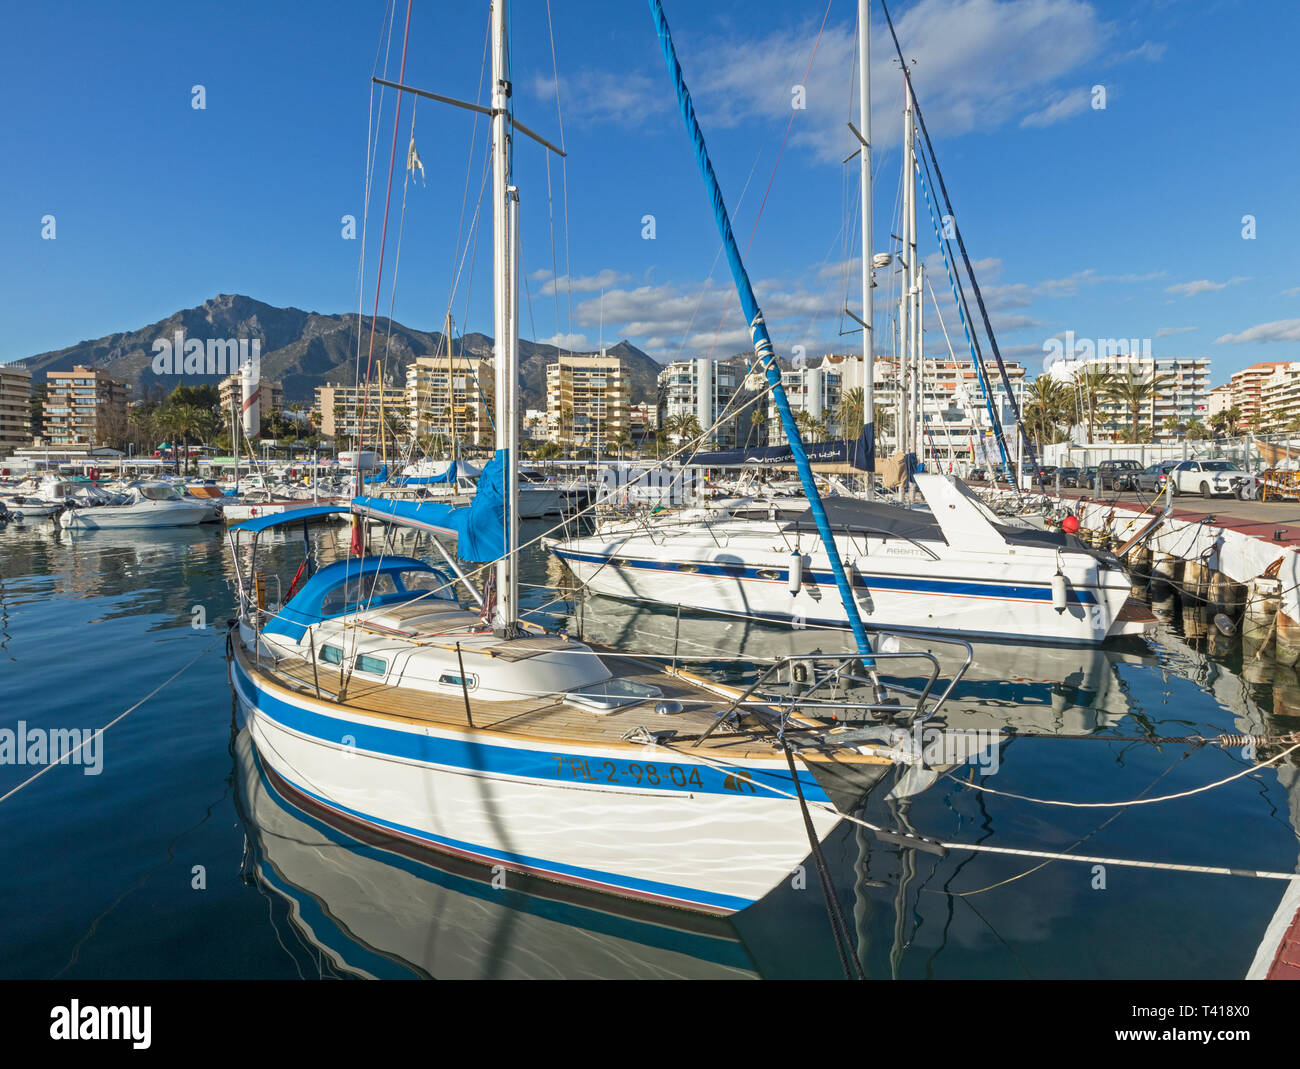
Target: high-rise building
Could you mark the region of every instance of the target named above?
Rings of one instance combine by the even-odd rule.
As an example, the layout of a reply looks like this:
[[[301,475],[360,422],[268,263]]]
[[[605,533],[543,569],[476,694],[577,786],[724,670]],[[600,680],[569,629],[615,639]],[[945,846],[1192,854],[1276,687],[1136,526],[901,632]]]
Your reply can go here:
[[[1250,423],[1249,428],[1266,434],[1292,429],[1292,425],[1300,416],[1300,362],[1275,362],[1268,374],[1258,381],[1258,421]]]
[[[841,396],[841,374],[824,363],[818,367],[806,366],[782,372],[782,383],[791,409],[797,420],[801,412],[808,412],[808,418],[818,427],[811,432],[814,439],[833,439],[839,436],[838,412]],[[769,392],[767,396],[766,425],[766,441],[772,445],[786,444],[787,440],[773,397]],[[760,389],[764,388],[767,382],[760,371],[751,373],[752,385]]]
[[[7,456],[16,448],[29,445],[31,441],[31,373],[25,369],[8,365],[0,365],[0,456]]]
[[[1006,428],[1014,423],[1014,412],[999,370],[988,367],[988,391],[974,363],[950,358],[926,358],[923,362],[921,397],[923,443],[920,453],[960,463],[981,462],[981,443],[994,448],[994,421]],[[877,435],[887,448],[896,440],[903,407],[897,363],[891,358],[877,357],[874,366],[875,403],[884,425]],[[1017,362],[1005,360],[1004,365],[1016,405],[1022,407],[1025,388],[1025,368]],[[1014,448],[1015,438],[1007,438]]]
[[[716,442],[719,448],[733,448],[737,438],[737,414],[732,404],[741,377],[735,366],[704,358],[669,363],[658,375],[660,424],[668,427],[670,420],[685,416],[694,417],[703,433],[718,424],[715,430],[706,436],[706,442]]]
[[[51,445],[82,446],[91,447],[116,444],[125,437],[127,405],[130,387],[99,370],[76,366],[70,371],[47,373],[47,394],[44,408],[45,438]]]
[[[547,366],[547,409],[549,421],[558,428],[560,439],[593,449],[599,454],[608,453],[611,444],[630,432],[629,415],[629,385],[619,358],[602,355],[580,356],[559,356],[557,362]]]
[[[1209,357],[1176,357],[1156,358],[1144,353],[1118,353],[1061,361],[1051,373],[1067,383],[1082,370],[1107,370],[1119,383],[1128,379],[1143,384],[1159,379],[1161,386],[1143,402],[1138,414],[1138,431],[1154,441],[1175,439],[1181,432],[1174,428],[1194,420],[1207,420],[1209,412]],[[1103,397],[1097,405],[1095,435],[1121,439],[1131,431],[1132,413],[1126,403],[1114,397]]]
[[[494,444],[494,432],[489,409],[484,399],[483,388],[493,383],[493,369],[491,361],[460,354],[451,356],[420,357],[406,367],[406,401],[410,434],[417,439],[431,438],[483,447]]]
[[[1255,417],[1261,414],[1262,390],[1264,381],[1270,377],[1276,369],[1287,367],[1287,361],[1270,361],[1257,363],[1232,374],[1227,385],[1230,395],[1230,403],[1227,407],[1235,406],[1239,409],[1240,415],[1237,425],[1238,429],[1244,430],[1254,426]]]
[[[346,441],[354,447],[359,442],[368,448],[380,445],[380,413],[382,409],[390,429],[396,421],[405,425],[407,412],[406,388],[373,383],[368,386],[324,386],[316,388],[316,403],[314,415],[323,436]]]

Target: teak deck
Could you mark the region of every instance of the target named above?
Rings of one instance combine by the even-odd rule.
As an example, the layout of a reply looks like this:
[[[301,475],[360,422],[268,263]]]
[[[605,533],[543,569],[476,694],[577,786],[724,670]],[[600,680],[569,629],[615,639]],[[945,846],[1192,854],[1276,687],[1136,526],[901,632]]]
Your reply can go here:
[[[602,652],[600,656],[616,677],[657,687],[662,694],[617,711],[597,714],[548,697],[491,702],[469,699],[474,731],[521,739],[644,749],[645,740],[625,740],[623,736],[640,725],[685,755],[695,752],[708,759],[771,759],[783,753],[769,729],[751,719],[738,732],[720,728],[696,748],[694,743],[732,703],[702,686],[687,673],[655,666],[635,657]],[[339,673],[334,666],[319,665],[319,700],[351,712],[468,730],[464,698],[387,685],[351,677],[342,701],[338,699]],[[315,699],[318,685],[310,661],[284,657],[272,668],[267,660],[255,665],[251,654],[236,641],[235,654],[241,665],[263,685]],[[802,733],[792,737],[803,760],[860,766],[888,764],[887,759],[822,745]],[[655,712],[655,703],[666,700],[682,702],[683,712],[666,716]]]

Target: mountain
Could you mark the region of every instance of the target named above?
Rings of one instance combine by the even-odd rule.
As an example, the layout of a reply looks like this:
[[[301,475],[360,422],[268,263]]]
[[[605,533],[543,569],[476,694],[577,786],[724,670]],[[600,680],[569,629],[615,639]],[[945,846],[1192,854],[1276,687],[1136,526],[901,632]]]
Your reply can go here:
[[[33,372],[33,383],[44,382],[47,372],[68,370],[78,365],[99,369],[132,385],[134,398],[168,393],[182,378],[154,374],[155,340],[173,340],[177,331],[200,341],[237,339],[260,340],[263,378],[283,385],[286,404],[296,401],[310,406],[317,385],[355,382],[358,347],[357,314],[324,314],[293,308],[278,308],[245,296],[223,294],[152,324],[26,358],[15,363]],[[436,355],[442,340],[442,333],[421,331],[381,318],[375,326],[374,358],[383,363],[385,381],[403,383],[405,365],[417,357]],[[521,402],[525,408],[545,408],[545,368],[562,352],[555,346],[520,339]],[[660,364],[625,340],[606,350],[624,361],[632,402],[655,402]],[[491,355],[493,340],[484,334],[470,333],[456,340],[456,348],[485,358]],[[216,384],[224,375],[184,375],[186,385]],[[368,359],[370,332],[367,319],[360,330],[362,362]]]

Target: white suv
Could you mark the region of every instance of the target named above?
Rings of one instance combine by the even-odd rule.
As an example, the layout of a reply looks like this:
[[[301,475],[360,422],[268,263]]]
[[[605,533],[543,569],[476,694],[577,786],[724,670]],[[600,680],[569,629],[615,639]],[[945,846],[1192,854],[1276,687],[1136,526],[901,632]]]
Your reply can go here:
[[[1253,480],[1233,463],[1221,460],[1188,460],[1180,463],[1169,472],[1169,481],[1174,495],[1196,493],[1206,498],[1217,496],[1240,496]]]

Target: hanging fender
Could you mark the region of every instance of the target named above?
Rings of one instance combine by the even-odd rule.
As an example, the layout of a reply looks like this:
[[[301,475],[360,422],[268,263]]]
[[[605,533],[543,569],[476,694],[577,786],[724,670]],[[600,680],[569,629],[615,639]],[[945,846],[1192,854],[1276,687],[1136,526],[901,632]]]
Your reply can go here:
[[[1064,575],[1059,571],[1052,578],[1051,582],[1052,596],[1052,606],[1059,614],[1065,611],[1067,604],[1067,582]]]
[[[791,595],[797,595],[802,586],[803,555],[796,551],[792,551],[789,556],[788,587]]]

